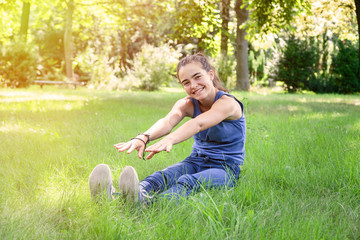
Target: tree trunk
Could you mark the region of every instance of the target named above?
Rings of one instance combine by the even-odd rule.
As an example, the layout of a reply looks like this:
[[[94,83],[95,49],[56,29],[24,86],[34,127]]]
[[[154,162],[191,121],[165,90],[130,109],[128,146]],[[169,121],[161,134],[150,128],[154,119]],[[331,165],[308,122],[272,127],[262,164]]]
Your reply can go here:
[[[222,21],[221,40],[221,54],[223,57],[227,57],[228,47],[228,42],[229,36],[228,38],[229,31],[229,27],[228,27],[230,19],[230,0],[222,0],[221,3],[221,17]]]
[[[23,6],[21,20],[20,36],[21,42],[22,40],[25,44],[27,41],[27,35],[29,23],[30,9],[30,2],[23,1]]]
[[[73,76],[72,61],[72,20],[74,8],[74,4],[73,0],[69,0],[67,3],[68,8],[67,11],[66,21],[64,37],[64,45],[65,65],[66,74],[67,78],[68,78],[72,80]]]
[[[359,43],[358,49],[359,47],[358,51],[358,55],[359,63],[358,70],[357,74],[359,79],[360,77],[360,0],[355,0],[356,11],[356,15],[358,28],[359,41],[358,45]]]
[[[246,30],[239,27],[247,20],[249,15],[248,11],[245,7],[241,8],[243,4],[243,0],[236,0],[235,6],[235,10],[237,19],[237,25],[235,45],[236,71],[236,90],[249,91],[250,87],[248,72],[248,43],[246,39],[245,40]]]

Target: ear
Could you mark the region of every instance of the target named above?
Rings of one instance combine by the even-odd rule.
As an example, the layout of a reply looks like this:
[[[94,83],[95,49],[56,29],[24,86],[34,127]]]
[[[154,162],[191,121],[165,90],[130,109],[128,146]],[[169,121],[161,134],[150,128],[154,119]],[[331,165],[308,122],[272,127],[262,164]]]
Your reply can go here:
[[[209,73],[211,81],[215,80],[214,79],[215,74],[213,70],[210,70]]]

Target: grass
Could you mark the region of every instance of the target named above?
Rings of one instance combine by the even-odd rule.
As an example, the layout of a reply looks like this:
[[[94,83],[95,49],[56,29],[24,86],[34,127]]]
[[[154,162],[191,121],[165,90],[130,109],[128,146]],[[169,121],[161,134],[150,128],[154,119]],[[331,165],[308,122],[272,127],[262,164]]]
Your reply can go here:
[[[0,212],[0,239],[316,239],[360,239],[360,166],[358,162],[360,154],[360,96],[267,93],[233,93],[246,104],[247,133],[246,158],[240,180],[234,188],[220,191],[204,190],[177,204],[172,202],[159,202],[145,210],[119,201],[95,205],[90,199],[87,182],[89,174],[98,163],[105,163],[111,166],[115,183],[123,166],[131,165],[136,168],[141,179],[154,172],[185,158],[191,151],[192,140],[176,145],[170,153],[161,153],[149,161],[140,160],[133,154],[118,153],[112,145],[124,141],[145,130],[167,113],[175,101],[185,95],[181,92],[97,92],[84,89],[71,90],[48,87],[43,89],[35,88],[24,90],[0,89]]]

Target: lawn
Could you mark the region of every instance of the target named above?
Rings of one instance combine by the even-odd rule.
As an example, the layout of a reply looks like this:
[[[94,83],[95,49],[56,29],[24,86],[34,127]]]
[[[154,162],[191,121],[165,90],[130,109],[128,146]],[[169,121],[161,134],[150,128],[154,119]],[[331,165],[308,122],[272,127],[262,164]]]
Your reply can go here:
[[[106,163],[111,167],[115,184],[123,166],[130,165],[136,168],[141,179],[154,172],[184,159],[191,151],[192,139],[174,146],[170,153],[161,153],[148,161],[138,159],[135,154],[118,153],[112,145],[127,140],[145,130],[168,112],[177,99],[186,95],[182,92],[103,92],[81,89],[77,90],[33,87],[26,90],[0,89],[0,212],[0,239],[360,239],[360,233],[360,129],[360,96],[299,94],[239,92],[233,94],[244,102],[247,126],[246,158],[240,180],[234,188],[221,190],[204,190],[179,203],[160,201],[145,209],[118,200],[97,205],[91,201],[88,188],[88,176],[97,164]]]

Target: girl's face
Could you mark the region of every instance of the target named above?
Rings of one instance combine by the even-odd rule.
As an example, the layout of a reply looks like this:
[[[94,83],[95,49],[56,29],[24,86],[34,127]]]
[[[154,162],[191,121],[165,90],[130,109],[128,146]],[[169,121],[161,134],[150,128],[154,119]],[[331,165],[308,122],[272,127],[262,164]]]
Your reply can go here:
[[[180,68],[178,74],[180,82],[189,96],[195,99],[200,100],[205,98],[215,90],[213,83],[214,76],[214,72],[211,70],[208,72],[202,68],[201,63],[196,62],[192,62]]]

